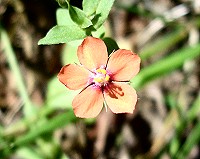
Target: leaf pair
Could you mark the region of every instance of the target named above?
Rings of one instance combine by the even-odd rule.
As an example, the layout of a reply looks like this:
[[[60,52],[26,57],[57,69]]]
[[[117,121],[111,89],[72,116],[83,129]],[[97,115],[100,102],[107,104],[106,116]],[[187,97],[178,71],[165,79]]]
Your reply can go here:
[[[112,6],[114,2],[114,0],[93,0],[87,1],[89,0],[83,0],[83,10],[73,6],[71,6],[67,0],[59,0],[58,2],[61,6],[66,7],[68,8],[66,9],[58,9],[56,15],[57,21],[57,25],[50,29],[46,36],[39,41],[38,43],[39,45],[44,44],[50,45],[51,44],[67,43],[68,42],[85,38],[87,36],[91,35],[92,32],[95,31],[100,28],[106,19]]]

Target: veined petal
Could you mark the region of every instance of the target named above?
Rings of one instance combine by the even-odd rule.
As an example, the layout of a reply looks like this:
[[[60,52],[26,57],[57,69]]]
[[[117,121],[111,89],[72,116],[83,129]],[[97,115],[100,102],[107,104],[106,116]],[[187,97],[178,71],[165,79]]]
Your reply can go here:
[[[88,83],[90,71],[81,66],[74,64],[69,64],[64,66],[63,66],[60,71],[57,77],[58,77],[59,81],[63,83],[66,87],[72,90],[77,90],[81,88],[83,88],[87,86],[87,81]]]
[[[107,65],[107,69],[112,75],[111,79],[117,81],[128,81],[138,73],[140,69],[140,57],[136,54],[128,50],[122,49],[120,49],[118,50],[112,54],[111,53],[111,57],[110,57]]]
[[[100,39],[91,37],[86,37],[88,38],[85,38],[81,45],[78,48],[77,54],[79,59],[80,63],[90,70],[96,69],[103,65],[106,65],[108,57],[107,48],[104,42]]]
[[[100,112],[103,106],[103,102],[104,100],[102,92],[100,88],[95,87],[92,85],[88,87],[75,97],[72,103],[72,104],[74,111],[74,112],[77,117],[86,118],[92,118],[97,116]]]
[[[111,110],[112,112],[117,113],[133,113],[137,100],[137,95],[135,90],[129,85],[125,83],[119,83],[115,82],[117,83],[112,83],[106,86],[106,87],[104,90],[104,97],[106,102],[108,106]]]

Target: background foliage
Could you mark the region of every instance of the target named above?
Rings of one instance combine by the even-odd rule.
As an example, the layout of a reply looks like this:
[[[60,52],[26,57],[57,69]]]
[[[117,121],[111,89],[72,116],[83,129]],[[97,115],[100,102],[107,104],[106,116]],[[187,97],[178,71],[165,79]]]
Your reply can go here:
[[[200,109],[200,89],[199,85],[200,71],[200,43],[199,39],[200,17],[200,5],[198,0],[163,1],[159,0],[153,1],[121,0],[93,0],[89,1],[63,0],[40,0],[1,0],[0,5],[0,33],[1,37],[0,64],[0,158],[52,159],[83,158],[177,158],[200,158],[200,123],[199,119]],[[137,89],[139,98],[136,109],[133,115],[127,114],[116,115],[104,110],[96,119],[79,119],[74,116],[71,105],[72,98],[79,92],[67,90],[58,80],[56,76],[62,66],[69,63],[78,63],[76,55],[77,47],[85,37],[90,35],[104,39],[109,53],[119,48],[130,49],[139,54],[142,60],[141,70],[139,74],[131,80],[131,86]]]

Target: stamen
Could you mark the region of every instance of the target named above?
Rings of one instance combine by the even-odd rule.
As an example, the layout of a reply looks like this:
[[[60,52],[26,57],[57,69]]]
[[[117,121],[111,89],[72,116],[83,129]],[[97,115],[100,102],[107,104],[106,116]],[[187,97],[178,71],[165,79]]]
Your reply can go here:
[[[98,78],[94,78],[94,82],[99,82],[97,83],[103,82],[104,79],[101,77],[96,77]]]
[[[109,81],[110,77],[110,76],[106,74],[105,81]]]
[[[105,69],[97,69],[96,72],[100,73],[105,75],[107,73]]]
[[[105,85],[109,82],[110,78],[110,77],[106,70],[104,68],[100,67],[100,68],[94,71],[93,78],[93,82],[96,84],[94,85],[101,86]]]
[[[104,100],[104,104],[106,112],[108,111],[108,107],[106,102]]]

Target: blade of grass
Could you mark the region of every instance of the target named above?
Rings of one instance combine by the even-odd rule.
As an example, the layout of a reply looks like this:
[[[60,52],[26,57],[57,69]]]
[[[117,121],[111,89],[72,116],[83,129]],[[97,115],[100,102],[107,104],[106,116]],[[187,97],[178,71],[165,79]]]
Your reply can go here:
[[[169,56],[147,67],[141,70],[139,74],[131,80],[131,84],[135,89],[139,89],[141,88],[148,83],[153,80],[166,74],[171,72],[176,69],[180,67],[184,64],[185,61],[190,60],[196,57],[200,56],[200,43],[191,47],[187,47],[177,51],[173,53]]]
[[[0,26],[1,38],[1,40],[2,44],[4,53],[6,54],[9,65],[12,71],[18,87],[19,91],[20,94],[24,103],[23,112],[25,116],[28,116],[33,114],[34,112],[34,108],[30,99],[25,85],[23,81],[22,75],[20,71],[19,65],[16,58],[14,51],[12,48],[9,38],[5,30]]]
[[[158,151],[156,148],[156,153],[154,153],[154,157],[159,158],[158,156],[162,156],[163,155],[160,155],[167,151],[163,150],[166,149],[169,151],[170,157],[171,158],[175,158],[175,156],[180,148],[181,145],[180,140],[180,136],[185,132],[183,132],[188,125],[190,123],[197,117],[199,116],[200,110],[199,104],[200,102],[200,91],[199,94],[196,98],[191,107],[186,113],[184,118],[179,116],[177,111],[175,107],[177,98],[174,96],[170,96],[170,99],[167,99],[171,101],[169,103],[172,107],[172,109],[168,116],[168,118],[171,114],[173,110],[174,113],[176,113],[176,119],[170,117],[171,122],[173,122],[173,128],[176,124],[176,132],[171,140],[167,144],[163,145],[165,147],[161,147]],[[175,121],[177,122],[174,122]]]
[[[192,106],[189,110],[187,114],[188,121],[191,122],[193,119],[194,121],[195,116],[196,118],[197,116],[200,112],[200,91],[199,94]]]
[[[74,115],[73,111],[69,111],[58,115],[51,119],[43,123],[37,127],[31,130],[26,134],[22,136],[17,138],[12,145],[14,147],[24,145],[28,143],[29,143],[34,140],[41,135],[44,134],[51,132],[66,125],[67,124],[72,122],[77,119],[76,118]]]
[[[21,136],[17,138],[17,136],[14,141],[8,145],[3,145],[5,146],[0,149],[0,157],[5,157],[9,155],[18,148],[18,147],[23,146],[35,140],[42,135],[53,132],[53,131],[66,125],[76,120],[76,118],[74,115],[73,111],[67,111],[69,112],[65,112],[54,117],[52,119],[46,120],[47,121],[40,124],[41,125],[36,126],[28,132],[26,133],[28,134],[21,135]]]
[[[140,56],[142,60],[145,60],[154,55],[162,51],[168,50],[174,46],[176,46],[179,42],[185,38],[186,38],[187,34],[187,29],[183,27],[179,27],[179,28],[169,34],[165,35],[157,40],[148,45],[141,50]]]
[[[1,136],[7,139],[11,138],[20,132],[21,133],[23,133],[30,129],[32,125],[36,125],[34,124],[36,123],[40,120],[44,118],[55,111],[56,111],[56,108],[52,107],[50,107],[43,105],[39,112],[33,116],[26,117],[21,119],[22,120],[17,121],[16,123],[4,128],[0,134],[0,138]]]
[[[193,103],[187,114],[186,113],[186,118],[180,120],[180,118],[176,109],[174,105],[176,105],[176,98],[175,96],[172,100],[170,97],[170,104],[174,106],[170,107],[172,108],[165,120],[164,125],[164,131],[161,132],[159,136],[157,136],[153,143],[150,151],[147,155],[147,156],[151,156],[151,158],[158,158],[168,151],[169,151],[170,155],[170,158],[175,158],[175,156],[180,148],[181,144],[179,139],[179,135],[182,133],[178,131],[183,131],[187,125],[186,124],[194,120],[195,118],[199,116],[200,110],[199,104],[200,102],[200,93]],[[178,124],[178,130],[170,141],[166,143],[166,141],[162,139],[173,129],[173,127]],[[188,115],[192,113],[194,113],[192,115]]]
[[[200,139],[200,121],[199,121],[194,128],[193,128],[185,142],[181,148],[178,152],[175,158],[179,159],[183,159],[187,158],[188,155],[192,148],[198,143],[199,143]]]
[[[179,118],[177,122],[178,124],[176,129],[176,133],[172,139],[170,143],[170,154],[172,158],[175,157],[175,156],[179,149],[181,145],[179,138],[183,132],[184,130],[188,125],[190,123],[198,116],[199,116],[200,112],[200,94],[199,94],[189,110],[188,110],[186,115],[185,118],[181,118],[181,119]]]

